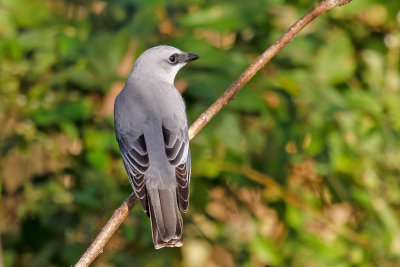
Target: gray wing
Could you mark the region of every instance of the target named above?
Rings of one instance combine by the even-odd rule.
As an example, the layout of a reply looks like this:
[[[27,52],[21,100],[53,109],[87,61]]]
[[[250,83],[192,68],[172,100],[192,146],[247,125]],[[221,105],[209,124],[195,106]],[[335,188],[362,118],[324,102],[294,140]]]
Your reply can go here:
[[[145,174],[149,167],[149,158],[146,145],[146,141],[144,136],[144,132],[141,126],[146,119],[146,115],[145,112],[140,112],[144,109],[141,102],[135,100],[135,98],[130,94],[131,90],[126,90],[125,87],[117,97],[114,106],[114,116],[116,139],[117,139],[124,164],[130,182],[145,213],[149,216],[149,212],[147,200],[147,195],[145,183]]]
[[[127,173],[131,184],[134,189],[138,199],[141,205],[147,216],[149,216],[149,212],[147,199],[147,195],[145,183],[145,174],[149,167],[149,159],[144,134],[140,135],[141,136],[123,135],[117,136],[117,139],[125,167]]]
[[[191,168],[191,160],[189,146],[188,133],[186,123],[184,129],[178,129],[172,130],[172,127],[168,127],[166,124],[162,126],[165,148],[165,152],[168,160],[171,165],[175,167],[175,176],[177,184],[177,198],[179,207],[182,212],[186,212],[188,207],[189,201],[189,191]]]

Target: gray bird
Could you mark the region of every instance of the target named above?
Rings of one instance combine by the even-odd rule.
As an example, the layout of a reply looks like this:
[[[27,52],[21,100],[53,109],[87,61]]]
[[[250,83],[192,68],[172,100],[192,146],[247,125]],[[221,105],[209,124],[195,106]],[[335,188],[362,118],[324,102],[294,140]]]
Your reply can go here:
[[[199,58],[197,54],[183,52],[176,48],[169,46],[161,45],[149,49],[142,53],[136,61],[132,71],[127,79],[125,86],[115,100],[114,109],[115,128],[116,136],[127,174],[138,199],[145,213],[151,220],[153,242],[156,249],[164,247],[179,247],[183,245],[183,225],[180,211],[186,212],[188,208],[191,164],[189,145],[187,120],[184,101],[174,85],[174,80],[177,73],[185,64]]]

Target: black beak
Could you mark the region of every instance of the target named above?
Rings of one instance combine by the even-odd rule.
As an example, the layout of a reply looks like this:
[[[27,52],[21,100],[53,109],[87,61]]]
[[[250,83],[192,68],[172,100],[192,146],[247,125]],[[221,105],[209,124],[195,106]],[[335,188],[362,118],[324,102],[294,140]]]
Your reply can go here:
[[[184,62],[187,62],[185,63],[189,62],[199,59],[199,56],[197,54],[191,53],[185,53],[185,57]]]

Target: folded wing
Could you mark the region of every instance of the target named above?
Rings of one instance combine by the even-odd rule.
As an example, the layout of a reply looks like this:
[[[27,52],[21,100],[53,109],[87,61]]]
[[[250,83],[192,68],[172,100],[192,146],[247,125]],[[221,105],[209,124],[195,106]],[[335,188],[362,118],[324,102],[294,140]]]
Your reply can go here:
[[[134,189],[138,199],[141,205],[147,216],[150,216],[149,211],[147,199],[147,195],[145,183],[145,174],[149,167],[149,158],[146,146],[146,142],[143,134],[138,136],[130,135],[125,135],[117,136],[117,139],[125,167],[127,173],[131,184]]]
[[[191,162],[188,137],[187,126],[183,129],[174,130],[168,129],[166,125],[163,125],[162,129],[164,138],[165,150],[166,155],[168,160],[171,165],[175,167],[175,176],[177,184],[177,199],[179,208],[182,212],[186,212],[188,207],[189,199],[189,186],[190,182]]]

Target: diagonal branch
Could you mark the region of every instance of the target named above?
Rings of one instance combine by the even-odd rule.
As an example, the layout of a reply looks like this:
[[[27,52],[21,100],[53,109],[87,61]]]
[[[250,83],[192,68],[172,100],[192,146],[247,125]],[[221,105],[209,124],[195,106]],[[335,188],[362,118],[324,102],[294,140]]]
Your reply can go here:
[[[89,266],[92,261],[101,253],[103,252],[103,248],[111,237],[119,227],[123,221],[128,215],[131,209],[136,205],[138,201],[135,195],[133,191],[122,205],[117,209],[107,223],[102,229],[100,233],[74,267],[84,267]]]
[[[189,139],[191,140],[221,109],[224,106],[233,99],[233,98],[243,86],[281,50],[285,46],[296,37],[297,33],[301,31],[304,27],[321,14],[334,7],[346,4],[353,0],[325,0],[320,3],[294,24],[281,36],[281,38],[274,43],[262,54],[253,61],[250,65],[229,88],[225,91],[223,95],[216,100],[206,111],[202,113],[199,117],[191,126],[189,130]]]
[[[294,24],[273,44],[262,54],[254,60],[251,64],[239,77],[206,111],[201,114],[197,120],[193,123],[189,129],[189,141],[219,112],[223,106],[225,106],[246,83],[262,68],[284,47],[295,38],[297,34],[308,24],[317,17],[332,8],[338,6],[345,5],[353,0],[324,0]],[[115,232],[137,202],[136,196],[132,193],[128,198],[114,213],[100,233],[75,266],[76,267],[84,267],[89,266],[92,261],[102,252],[104,247],[108,241]]]

